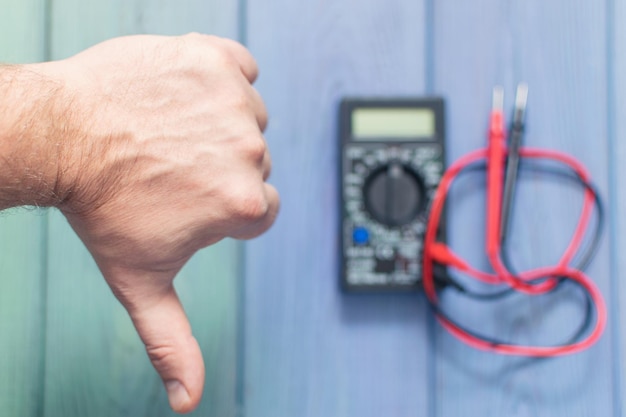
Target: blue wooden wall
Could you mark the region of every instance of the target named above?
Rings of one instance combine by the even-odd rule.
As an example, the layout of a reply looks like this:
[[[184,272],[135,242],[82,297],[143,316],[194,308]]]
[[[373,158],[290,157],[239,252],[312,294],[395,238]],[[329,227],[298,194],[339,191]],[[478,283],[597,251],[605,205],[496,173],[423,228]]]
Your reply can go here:
[[[619,284],[626,266],[626,224],[619,215],[626,212],[626,195],[620,181],[626,174],[626,123],[626,5],[616,0],[593,2],[582,0],[306,0],[114,0],[0,0],[0,62],[25,62],[63,58],[101,40],[122,34],[207,32],[238,39],[251,49],[262,71],[257,87],[266,101],[271,119],[266,135],[275,163],[271,180],[282,194],[282,212],[271,232],[247,244],[229,241],[200,252],[176,282],[205,357],[208,377],[202,406],[192,415],[264,417],[423,416],[621,416],[625,374],[623,350],[626,288]],[[456,341],[435,324],[421,296],[394,295],[348,296],[337,291],[337,104],[342,95],[441,95],[447,100],[448,162],[483,145],[493,85],[505,86],[507,107],[511,107],[515,84],[525,80],[530,86],[527,144],[567,151],[587,165],[608,205],[608,228],[597,256],[589,271],[608,301],[610,322],[600,342],[587,352],[563,358],[531,362],[472,350]],[[169,416],[165,394],[123,309],[114,300],[90,258],[58,212],[14,212],[0,216],[0,416]],[[568,243],[582,199],[579,191],[555,183],[531,181],[521,183],[511,244],[514,262],[521,267],[553,262]],[[448,293],[443,299],[450,311],[475,328],[529,343],[558,341],[574,329],[582,311],[580,296],[566,291],[554,298],[515,299],[487,305],[472,303]],[[484,195],[480,178],[462,182],[454,191],[449,212],[450,244],[476,265],[483,266]]]

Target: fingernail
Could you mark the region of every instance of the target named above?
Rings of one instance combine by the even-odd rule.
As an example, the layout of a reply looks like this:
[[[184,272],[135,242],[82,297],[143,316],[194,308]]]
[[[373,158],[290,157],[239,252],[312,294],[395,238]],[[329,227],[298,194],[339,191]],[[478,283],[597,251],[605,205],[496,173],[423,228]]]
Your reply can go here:
[[[175,411],[183,408],[188,403],[190,399],[188,394],[184,386],[180,382],[176,380],[172,380],[165,383],[166,388],[170,405]]]

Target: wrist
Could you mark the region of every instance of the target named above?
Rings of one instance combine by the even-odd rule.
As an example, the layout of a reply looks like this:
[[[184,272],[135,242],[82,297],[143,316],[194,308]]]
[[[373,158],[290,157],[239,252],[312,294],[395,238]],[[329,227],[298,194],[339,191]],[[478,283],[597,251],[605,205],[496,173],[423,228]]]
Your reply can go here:
[[[66,90],[61,80],[48,76],[45,71],[46,64],[31,64],[33,65],[0,66],[0,87],[3,93],[0,97],[0,164],[0,209],[24,205],[43,206],[58,206],[66,199],[71,188],[67,183],[68,136],[72,135],[70,108]]]

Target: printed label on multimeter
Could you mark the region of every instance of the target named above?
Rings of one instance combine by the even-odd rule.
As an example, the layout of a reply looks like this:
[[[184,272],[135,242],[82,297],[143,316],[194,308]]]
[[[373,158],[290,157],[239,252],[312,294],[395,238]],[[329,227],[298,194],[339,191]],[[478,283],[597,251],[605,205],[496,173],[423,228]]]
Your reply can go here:
[[[421,287],[421,253],[430,201],[444,173],[444,104],[441,98],[423,99],[347,99],[342,102],[340,111],[341,161],[340,195],[342,218],[341,226],[342,286],[347,290],[414,290]]]

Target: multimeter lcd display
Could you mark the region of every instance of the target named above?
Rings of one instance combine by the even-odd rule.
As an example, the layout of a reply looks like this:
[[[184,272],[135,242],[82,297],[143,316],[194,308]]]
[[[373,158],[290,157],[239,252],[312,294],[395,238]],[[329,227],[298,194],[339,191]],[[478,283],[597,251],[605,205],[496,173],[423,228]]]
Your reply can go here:
[[[436,129],[435,124],[435,114],[431,109],[425,108],[355,108],[352,113],[352,134],[354,139],[358,141],[379,141],[384,139],[398,141],[430,140],[434,137]]]
[[[444,171],[444,104],[441,98],[389,99],[355,99],[343,99],[340,112],[340,195],[342,219],[340,228],[341,252],[341,281],[344,289],[350,291],[418,290],[421,284],[421,255],[430,202],[438,186]],[[444,241],[444,226],[442,222],[439,230]]]

